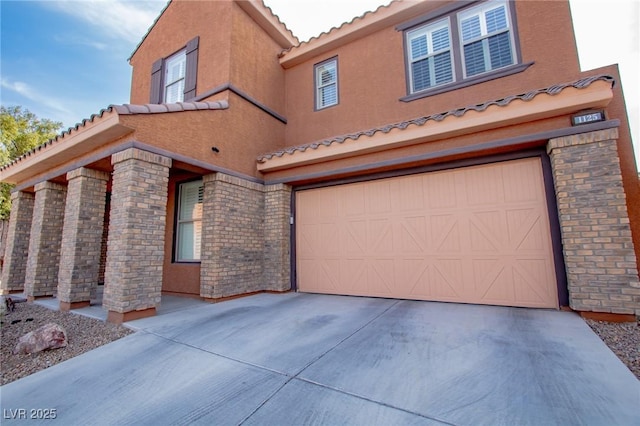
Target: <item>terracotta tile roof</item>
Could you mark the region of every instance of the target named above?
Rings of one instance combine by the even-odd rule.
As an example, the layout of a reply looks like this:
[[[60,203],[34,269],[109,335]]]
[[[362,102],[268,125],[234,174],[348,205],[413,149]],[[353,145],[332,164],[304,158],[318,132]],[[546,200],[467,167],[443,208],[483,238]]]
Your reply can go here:
[[[420,117],[379,127],[317,141],[297,146],[290,147],[270,153],[259,156],[256,160],[261,163],[275,157],[281,157],[287,154],[292,155],[298,152],[303,152],[309,149],[316,149],[321,146],[329,146],[333,144],[341,144],[348,140],[356,140],[362,136],[372,137],[377,133],[387,133],[395,129],[404,130],[411,126],[421,126],[430,121],[439,122],[450,116],[461,117],[469,111],[473,111],[482,112],[492,105],[501,106],[506,106],[516,100],[529,101],[540,94],[555,95],[570,87],[581,89],[587,87],[596,81],[605,81],[609,82],[613,85],[615,81],[613,77],[608,75],[598,75],[585,78],[572,82],[555,85],[545,88],[482,103],[435,114]]]
[[[184,102],[164,104],[153,104],[137,105],[131,104],[115,105],[111,105],[86,119],[72,127],[65,130],[55,137],[36,147],[4,166],[0,167],[0,171],[4,170],[25,158],[50,145],[63,140],[67,136],[81,131],[88,123],[92,123],[98,119],[102,118],[104,114],[114,112],[120,115],[129,115],[152,114],[204,110],[221,110],[228,109],[229,105],[227,100],[213,102]]]
[[[227,109],[229,105],[225,99],[220,101],[210,102],[183,102],[163,104],[151,104],[137,105],[133,104],[111,105],[109,109],[115,110],[119,115],[151,114],[177,112],[200,110],[214,110]]]
[[[272,9],[264,3],[264,0],[260,0],[261,3],[264,8],[269,11],[269,12],[278,23],[280,25],[296,40],[297,40],[299,44],[299,40],[297,36],[287,27],[286,23],[284,23],[276,13],[274,13]]]

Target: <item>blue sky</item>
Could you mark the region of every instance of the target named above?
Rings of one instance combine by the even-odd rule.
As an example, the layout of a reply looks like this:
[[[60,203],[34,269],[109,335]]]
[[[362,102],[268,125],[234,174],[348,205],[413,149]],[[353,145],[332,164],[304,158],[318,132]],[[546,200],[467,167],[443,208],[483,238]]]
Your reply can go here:
[[[101,1],[85,0],[63,1],[0,0],[0,73],[1,77],[0,100],[3,106],[22,105],[41,117],[63,122],[66,129],[110,104],[128,103],[131,69],[127,60],[142,37],[166,4],[166,0],[115,0]],[[619,62],[637,158],[640,158],[640,46],[640,2],[636,0],[570,0],[582,69],[586,70]],[[264,0],[301,41],[307,39],[388,2],[384,0]]]

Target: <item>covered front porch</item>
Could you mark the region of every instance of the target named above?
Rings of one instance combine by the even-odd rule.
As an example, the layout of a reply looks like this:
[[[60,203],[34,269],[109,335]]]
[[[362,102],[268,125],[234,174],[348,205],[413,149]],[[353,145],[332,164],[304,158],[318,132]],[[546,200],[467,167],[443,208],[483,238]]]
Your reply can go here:
[[[290,189],[282,185],[267,187],[258,180],[180,153],[180,147],[171,150],[161,143],[164,134],[154,126],[156,116],[163,115],[163,125],[174,120],[174,144],[180,141],[179,131],[193,114],[201,114],[196,121],[206,128],[219,111],[228,108],[227,102],[203,102],[195,105],[181,104],[179,110],[171,110],[171,105],[154,106],[145,113],[134,106],[113,107],[73,130],[42,146],[0,170],[0,179],[15,184],[0,294],[23,294],[30,301],[46,301],[62,310],[84,310],[110,322],[119,323],[158,314],[163,302],[179,295],[214,301],[243,294],[266,290],[283,291],[288,290],[288,209],[272,209],[266,214],[264,205],[289,206]],[[198,222],[198,234],[188,240],[199,256],[186,263],[175,257],[179,184],[192,181],[200,182],[199,208],[189,210],[190,218]],[[277,262],[286,263],[266,274],[264,265]],[[266,230],[265,223],[274,225]],[[247,209],[238,208],[244,202]]]

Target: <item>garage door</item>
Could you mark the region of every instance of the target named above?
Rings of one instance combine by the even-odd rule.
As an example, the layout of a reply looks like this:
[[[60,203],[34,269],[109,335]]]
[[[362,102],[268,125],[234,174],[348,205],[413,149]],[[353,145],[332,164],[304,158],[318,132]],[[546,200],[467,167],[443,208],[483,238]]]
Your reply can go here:
[[[307,292],[529,307],[557,308],[558,304],[550,231],[540,158],[528,158],[478,166],[299,191],[296,195],[296,262],[298,291]]]

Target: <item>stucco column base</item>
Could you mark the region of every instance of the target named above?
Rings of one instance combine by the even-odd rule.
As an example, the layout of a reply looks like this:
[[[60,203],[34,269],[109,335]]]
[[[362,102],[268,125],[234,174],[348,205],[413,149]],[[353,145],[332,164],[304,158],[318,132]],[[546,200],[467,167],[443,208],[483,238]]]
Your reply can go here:
[[[59,309],[66,312],[74,309],[78,309],[91,306],[90,305],[90,301],[70,302],[59,301]]]
[[[149,317],[154,316],[157,314],[155,307],[137,311],[122,312],[108,311],[107,318],[107,322],[117,324],[121,324],[128,321]]]

